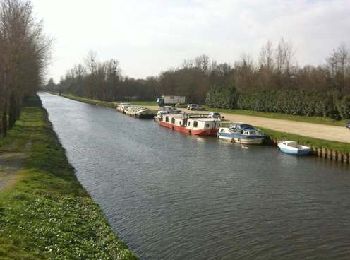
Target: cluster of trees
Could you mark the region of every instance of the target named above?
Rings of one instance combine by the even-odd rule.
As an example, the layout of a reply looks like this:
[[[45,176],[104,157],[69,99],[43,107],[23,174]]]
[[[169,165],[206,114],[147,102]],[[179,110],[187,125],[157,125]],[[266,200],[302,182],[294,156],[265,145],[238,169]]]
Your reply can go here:
[[[42,25],[33,18],[31,2],[16,0],[1,0],[0,3],[0,136],[6,135],[7,130],[12,127],[19,116],[22,103],[25,97],[34,94],[42,82],[42,78],[48,54],[49,46],[49,42],[45,38],[42,31]]]
[[[63,91],[82,96],[110,101],[135,99],[142,100],[153,100],[162,94],[186,96],[191,103],[205,103],[213,107],[219,107],[256,110],[306,115],[331,116],[336,118],[349,117],[348,103],[350,92],[350,53],[345,45],[341,45],[336,49],[332,51],[324,64],[317,66],[299,66],[295,58],[295,52],[291,43],[281,39],[276,45],[269,41],[261,48],[259,56],[255,61],[250,55],[242,55],[241,59],[232,65],[227,63],[218,63],[205,55],[184,61],[179,67],[162,72],[158,77],[152,77],[145,79],[134,79],[122,76],[118,62],[114,60],[103,62],[96,62],[95,55],[90,54],[83,65],[78,65],[68,72],[58,85],[52,84],[51,88],[59,88]]]
[[[118,60],[113,59],[102,62],[98,61],[95,53],[90,52],[85,60],[84,64],[75,65],[66,75],[57,86],[51,78],[45,88],[45,89],[56,92],[61,91],[84,97],[108,101],[123,100],[135,99],[142,100],[153,100],[157,94],[156,90],[158,83],[155,78],[141,79],[135,79],[121,76],[121,71]]]
[[[349,52],[345,45],[340,46],[332,52],[330,56],[326,59],[327,63],[319,66],[309,66],[299,67],[293,57],[293,48],[282,39],[275,49],[270,41],[262,48],[258,63],[255,64],[250,57],[244,56],[241,61],[236,63],[233,69],[233,81],[228,85],[213,85],[207,95],[206,100],[206,104],[213,107],[240,109],[269,112],[276,112],[300,115],[313,116],[325,116],[337,119],[344,118],[350,118],[350,57]]]
[[[300,90],[295,89],[287,90],[268,90],[251,93],[239,93],[233,88],[215,89],[214,87],[207,95],[206,103],[211,107],[233,109],[237,109],[250,110],[264,112],[276,112],[297,115],[329,117],[335,119],[350,118],[350,96],[347,95],[343,96],[336,93],[338,92],[324,92]]]

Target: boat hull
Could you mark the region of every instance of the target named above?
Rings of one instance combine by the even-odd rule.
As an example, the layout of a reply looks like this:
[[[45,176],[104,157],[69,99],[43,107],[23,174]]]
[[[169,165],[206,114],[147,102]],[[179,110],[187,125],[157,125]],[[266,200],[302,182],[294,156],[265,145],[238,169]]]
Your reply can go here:
[[[159,125],[173,130],[176,131],[186,134],[200,136],[216,136],[217,134],[218,129],[198,129],[200,130],[188,129],[187,127],[183,126],[178,126],[165,122],[158,121]]]
[[[291,155],[298,155],[303,156],[301,155],[306,155],[310,154],[310,149],[303,149],[293,150],[286,148],[281,148],[280,146],[280,149],[283,153]]]
[[[239,134],[232,134],[222,133],[218,133],[218,138],[224,140],[228,141],[233,142],[244,144],[261,144],[264,142],[265,138],[264,136],[243,136]]]
[[[154,119],[155,115],[156,114],[136,114],[136,117],[140,119]]]

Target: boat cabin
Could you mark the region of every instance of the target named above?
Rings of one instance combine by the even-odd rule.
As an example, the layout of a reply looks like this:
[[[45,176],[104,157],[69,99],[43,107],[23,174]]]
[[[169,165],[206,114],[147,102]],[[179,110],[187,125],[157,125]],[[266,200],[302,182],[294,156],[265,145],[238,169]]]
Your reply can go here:
[[[192,130],[201,129],[215,129],[219,128],[220,120],[216,120],[211,118],[197,118],[199,119],[193,118],[189,118],[187,122],[187,129],[194,129]]]

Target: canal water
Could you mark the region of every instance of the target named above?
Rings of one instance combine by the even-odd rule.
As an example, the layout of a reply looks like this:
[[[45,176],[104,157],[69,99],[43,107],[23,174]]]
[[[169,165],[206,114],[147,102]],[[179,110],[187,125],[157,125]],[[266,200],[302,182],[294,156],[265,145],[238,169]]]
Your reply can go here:
[[[244,149],[237,145],[220,142],[215,138],[206,139],[184,135],[161,127],[152,121],[137,120],[108,109],[90,105],[48,94],[40,94],[53,126],[67,152],[69,160],[74,167],[79,180],[103,210],[113,228],[135,253],[142,259],[350,259],[350,167],[316,158],[299,158],[282,154],[274,147],[251,147]]]

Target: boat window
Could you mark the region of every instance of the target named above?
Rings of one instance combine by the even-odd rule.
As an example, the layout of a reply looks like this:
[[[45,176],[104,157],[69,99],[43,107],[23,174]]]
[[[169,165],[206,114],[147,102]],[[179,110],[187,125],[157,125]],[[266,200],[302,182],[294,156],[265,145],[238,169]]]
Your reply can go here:
[[[167,116],[166,118],[166,122],[169,122],[169,118]]]
[[[175,118],[172,118],[171,121],[172,124],[176,123],[175,122]]]
[[[208,128],[211,126],[208,124],[206,124],[205,127]]]
[[[196,121],[194,121],[193,125],[194,127],[198,127],[198,122]]]
[[[191,122],[188,122],[188,126],[192,125],[191,124]]]

